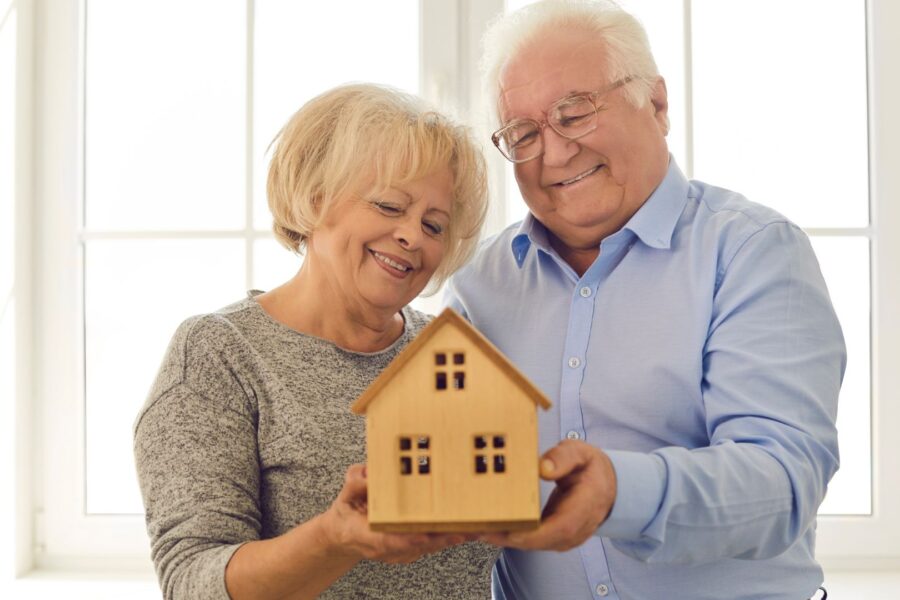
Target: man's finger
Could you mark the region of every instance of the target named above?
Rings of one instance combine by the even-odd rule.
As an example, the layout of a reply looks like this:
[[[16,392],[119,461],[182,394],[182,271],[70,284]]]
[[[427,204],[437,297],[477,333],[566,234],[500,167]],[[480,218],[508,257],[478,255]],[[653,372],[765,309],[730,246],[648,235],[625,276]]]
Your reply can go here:
[[[540,473],[543,480],[554,481],[560,479],[586,465],[591,459],[592,447],[580,441],[564,440],[543,454],[540,463]]]

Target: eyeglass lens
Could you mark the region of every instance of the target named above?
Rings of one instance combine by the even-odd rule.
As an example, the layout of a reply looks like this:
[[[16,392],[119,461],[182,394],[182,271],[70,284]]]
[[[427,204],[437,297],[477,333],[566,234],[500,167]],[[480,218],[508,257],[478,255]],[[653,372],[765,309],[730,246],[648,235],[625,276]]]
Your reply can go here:
[[[588,98],[580,96],[567,99],[556,105],[548,115],[548,123],[558,134],[570,139],[574,139],[591,131],[594,126],[595,107]],[[540,155],[543,149],[542,138],[539,124],[533,121],[526,121],[509,126],[504,129],[499,138],[501,151],[510,159],[516,161],[523,161]]]

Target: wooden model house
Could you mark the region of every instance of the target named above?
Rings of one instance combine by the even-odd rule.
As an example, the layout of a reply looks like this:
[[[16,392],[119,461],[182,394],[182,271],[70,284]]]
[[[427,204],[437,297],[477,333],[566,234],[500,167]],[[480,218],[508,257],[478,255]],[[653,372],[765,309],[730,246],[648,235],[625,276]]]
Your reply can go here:
[[[366,415],[367,442],[368,518],[373,531],[502,531],[537,527],[541,518],[538,467],[537,407],[549,408],[550,401],[511,364],[488,340],[456,313],[448,308],[425,328],[352,405],[353,412]]]

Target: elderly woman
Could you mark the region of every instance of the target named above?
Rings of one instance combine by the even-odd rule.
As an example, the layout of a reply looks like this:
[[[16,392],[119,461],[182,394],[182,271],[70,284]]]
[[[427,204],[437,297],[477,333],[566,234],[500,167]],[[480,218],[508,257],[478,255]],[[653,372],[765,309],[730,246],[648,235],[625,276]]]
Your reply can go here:
[[[490,598],[490,572],[498,550],[454,534],[385,534],[369,531],[365,511],[365,422],[349,412],[349,405],[427,322],[428,317],[406,305],[429,285],[436,288],[471,255],[486,211],[484,160],[464,129],[425,109],[415,97],[372,85],[351,85],[329,91],[303,106],[281,131],[268,176],[268,196],[277,239],[291,250],[305,253],[305,261],[295,277],[269,292],[250,291],[248,297],[214,313],[190,318],[178,328],[135,428],[135,453],[155,566],[166,598],[350,598]]]

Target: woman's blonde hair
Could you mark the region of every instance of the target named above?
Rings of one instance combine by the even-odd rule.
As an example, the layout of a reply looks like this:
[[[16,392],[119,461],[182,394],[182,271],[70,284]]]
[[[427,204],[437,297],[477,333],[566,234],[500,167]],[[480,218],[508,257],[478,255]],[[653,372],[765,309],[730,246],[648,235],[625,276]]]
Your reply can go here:
[[[309,101],[294,114],[273,141],[275,148],[270,164],[267,183],[268,204],[274,219],[273,230],[279,242],[292,251],[302,254],[311,235],[335,203],[352,195],[375,193],[420,179],[444,167],[449,167],[453,177],[453,198],[449,228],[445,237],[446,253],[428,288],[433,292],[456,270],[470,258],[476,246],[487,208],[487,185],[484,159],[468,129],[429,108],[417,97],[389,87],[371,84],[352,84],[334,88]]]

